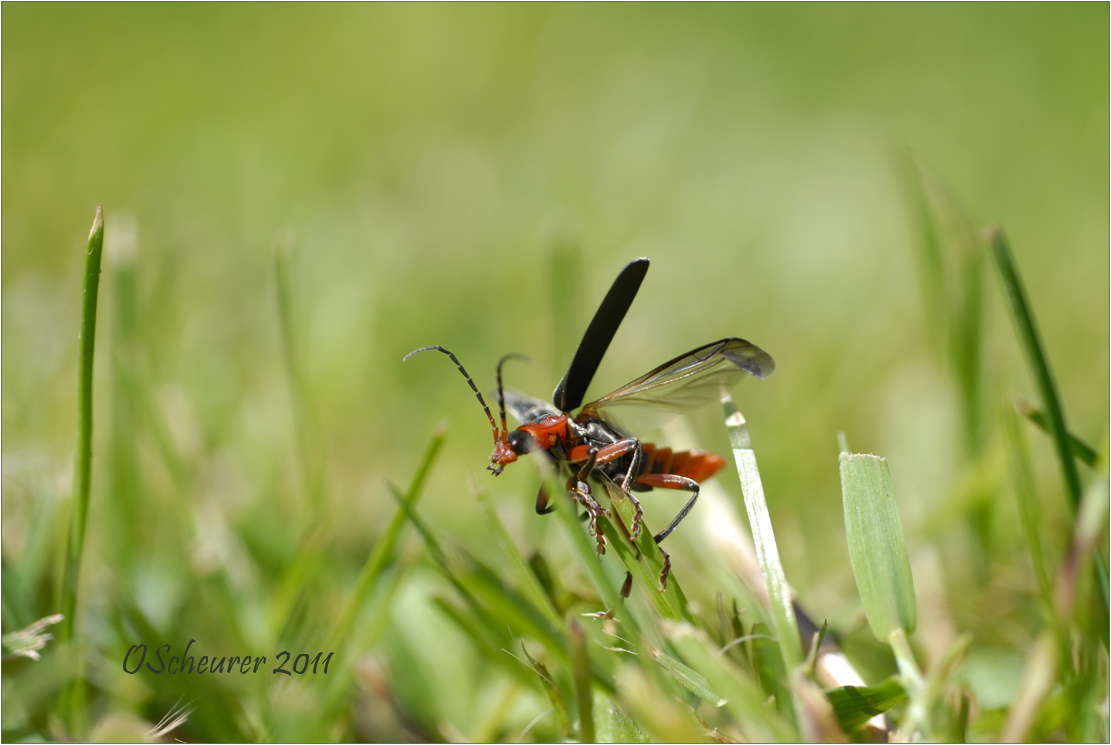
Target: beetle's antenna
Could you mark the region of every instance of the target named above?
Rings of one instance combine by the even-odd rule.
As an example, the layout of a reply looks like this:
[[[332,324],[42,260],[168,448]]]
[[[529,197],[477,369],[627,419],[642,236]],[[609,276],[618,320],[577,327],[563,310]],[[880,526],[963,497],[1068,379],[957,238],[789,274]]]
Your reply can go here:
[[[530,358],[524,355],[516,354],[509,354],[502,357],[497,364],[496,372],[498,401],[502,430],[508,432],[506,420],[506,411],[502,378],[502,366],[507,360],[514,359],[520,359],[528,362],[532,362]]]
[[[491,424],[495,443],[499,440],[500,434],[496,423],[490,410],[471,377],[453,353],[439,345],[434,345],[416,349],[405,356],[402,361],[406,361],[411,357],[419,353],[431,350],[437,350],[450,357],[467,381],[486,414]],[[505,425],[504,403],[502,409],[502,425],[504,431]],[[499,399],[501,390],[500,381],[500,362],[499,365]]]

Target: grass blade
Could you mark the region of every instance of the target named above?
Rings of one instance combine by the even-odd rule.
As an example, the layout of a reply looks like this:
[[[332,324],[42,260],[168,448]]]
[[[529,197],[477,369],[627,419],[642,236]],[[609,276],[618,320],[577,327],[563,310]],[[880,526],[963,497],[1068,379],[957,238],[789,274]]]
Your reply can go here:
[[[704,677],[710,687],[725,700],[724,706],[748,739],[759,742],[793,742],[799,739],[792,727],[782,715],[766,705],[766,696],[756,681],[716,647],[704,632],[689,624],[664,622],[664,631],[668,641],[684,662],[688,666]]]
[[[778,649],[778,644],[774,636],[768,632],[766,625],[762,621],[754,624],[746,644],[750,653],[752,669],[765,694],[775,699],[778,711],[789,712],[791,704],[790,693],[786,687],[787,674],[784,668],[782,656]]]
[[[572,618],[569,623],[570,656],[580,724],[579,741],[586,743],[595,742],[595,732],[593,710],[593,692],[591,682],[591,668],[585,632],[577,620]]]
[[[992,227],[987,234],[993,257],[1001,279],[1023,353],[1039,393],[1065,484],[1070,507],[1075,518],[1081,495],[1082,487],[1077,467],[1071,452],[1071,442],[1055,383],[1028,304],[1024,288],[1011,254],[1008,242],[1000,229]],[[1096,570],[1104,617],[1110,610],[1107,563],[1102,554],[1096,553]]]
[[[826,694],[843,729],[848,733],[855,731],[871,718],[886,711],[906,698],[906,692],[897,680],[889,680],[876,686],[864,687],[848,686],[827,690]]]
[[[308,535],[314,526],[323,521],[325,504],[320,459],[312,444],[319,441],[310,403],[309,388],[295,339],[293,324],[292,293],[290,275],[290,254],[292,250],[288,237],[283,235],[276,243],[274,252],[277,287],[277,295],[283,358],[289,378],[291,400],[303,488],[309,505]]]
[[[1094,449],[1070,433],[1069,440],[1070,448],[1074,456],[1090,468],[1097,468],[1098,455]],[[1022,415],[1044,432],[1051,434],[1049,423],[1043,411],[1028,402],[1020,402],[1016,405]]]
[[[710,684],[703,675],[679,661],[655,649],[654,656],[658,664],[671,674],[674,679],[684,688],[692,693],[702,700],[716,707],[722,707],[727,701],[713,690]]]
[[[1052,603],[1051,569],[1040,531],[1044,518],[1034,489],[1029,450],[1025,437],[1020,429],[1018,417],[1012,407],[1004,406],[1002,410],[1002,435],[1010,467],[1012,480],[1018,501],[1019,517],[1026,539],[1036,580],[1045,609],[1050,610]]]
[[[794,670],[804,659],[790,590],[782,567],[757,465],[746,422],[729,396],[725,395],[722,399],[726,416],[726,422],[740,479],[754,544],[763,575],[771,608],[771,614],[784,663],[788,670]]]
[[[563,620],[548,594],[544,589],[534,572],[520,551],[494,509],[485,490],[477,489],[478,500],[486,514],[487,522],[493,529],[503,553],[514,574],[521,593],[535,608],[539,610],[553,627],[562,627]]]
[[[77,439],[74,465],[73,496],[63,576],[59,591],[63,618],[60,629],[60,641],[67,642],[74,640],[81,563],[87,523],[91,490],[92,429],[93,423],[92,400],[93,364],[99,284],[104,234],[103,206],[98,204],[87,244],[82,300],[82,311],[79,335]],[[71,732],[83,731],[83,722],[78,721],[83,711],[82,656],[78,653],[68,696]]]
[[[560,724],[560,729],[564,738],[570,738],[570,722],[564,697],[558,686],[544,664],[534,659],[528,652],[522,641],[521,649],[527,661],[528,666],[533,670],[540,679],[551,704]]]
[[[613,610],[616,615],[629,623],[634,630],[639,630],[639,625],[629,607],[622,603],[618,587],[606,571],[600,558],[596,553],[596,545],[592,537],[588,536],[585,527],[578,522],[576,507],[567,496],[564,485],[554,480],[550,480],[547,486],[550,494],[558,494],[561,498],[557,501],[555,515],[563,522],[572,545],[582,565],[585,569],[607,610]],[[598,522],[607,536],[615,536],[615,531],[610,523],[601,517]],[[610,540],[610,546],[618,542]]]
[[[606,484],[616,513],[613,520],[604,521],[607,536],[613,536],[610,545],[632,575],[635,583],[644,593],[661,617],[673,620],[691,620],[687,610],[687,602],[674,571],[668,577],[666,590],[660,591],[659,577],[664,564],[664,559],[660,549],[654,540],[653,533],[647,524],[643,525],[634,547],[627,537],[627,532],[624,528],[612,527],[619,518],[622,526],[632,525],[636,510],[619,488]]]
[[[871,630],[880,641],[887,642],[895,631],[913,632],[918,621],[912,574],[904,543],[892,479],[886,461],[878,456],[842,453],[839,458],[847,541],[852,568]]]
[[[380,538],[376,543],[363,567],[353,590],[339,616],[326,645],[327,649],[337,649],[346,640],[355,616],[384,567],[393,553],[401,532],[408,519],[404,509],[398,509]],[[434,433],[404,496],[404,504],[412,508],[419,499],[425,481],[445,440],[446,428],[440,425]]]

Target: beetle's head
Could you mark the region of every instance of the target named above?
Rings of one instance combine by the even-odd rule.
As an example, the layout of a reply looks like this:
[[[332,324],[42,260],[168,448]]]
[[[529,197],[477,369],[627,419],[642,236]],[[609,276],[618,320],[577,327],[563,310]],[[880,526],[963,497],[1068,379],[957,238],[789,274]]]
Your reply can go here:
[[[518,429],[502,435],[496,442],[490,460],[490,464],[487,468],[496,476],[500,474],[506,465],[515,461],[519,456],[532,451],[536,446],[535,437],[529,432],[523,429]]]

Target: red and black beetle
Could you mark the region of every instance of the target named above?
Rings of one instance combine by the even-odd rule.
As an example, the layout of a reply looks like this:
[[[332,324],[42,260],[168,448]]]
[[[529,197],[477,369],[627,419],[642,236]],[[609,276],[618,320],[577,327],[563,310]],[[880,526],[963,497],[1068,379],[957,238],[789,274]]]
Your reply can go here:
[[[582,407],[577,416],[570,413],[580,407],[588,385],[637,292],[650,262],[642,257],[628,264],[616,279],[586,331],[567,372],[555,390],[552,404],[509,391],[508,396],[502,385],[502,366],[512,355],[498,361],[497,376],[500,427],[471,378],[454,354],[440,346],[421,347],[404,358],[433,349],[448,355],[466,379],[486,413],[493,429],[494,447],[488,468],[497,475],[520,455],[541,449],[556,465],[567,464],[572,472],[567,484],[570,496],[584,507],[600,553],[605,553],[606,539],[596,522],[599,515],[611,516],[592,496],[589,479],[616,487],[632,502],[636,512],[628,537],[634,541],[641,531],[642,509],[633,492],[661,488],[691,492],[691,496],[672,522],[653,539],[659,545],[689,513],[698,498],[699,484],[720,469],[726,462],[717,454],[699,451],[674,452],[646,443],[627,433],[624,424],[642,425],[646,430],[678,413],[714,402],[747,373],[762,380],[774,372],[774,359],[760,348],[740,338],[727,338],[698,347],[663,364],[638,379]],[[540,515],[550,512],[546,491],[542,487],[535,508]],[[670,567],[669,555],[661,548],[665,563],[660,575],[661,591],[665,589]],[[522,424],[515,430],[507,429],[506,406]]]

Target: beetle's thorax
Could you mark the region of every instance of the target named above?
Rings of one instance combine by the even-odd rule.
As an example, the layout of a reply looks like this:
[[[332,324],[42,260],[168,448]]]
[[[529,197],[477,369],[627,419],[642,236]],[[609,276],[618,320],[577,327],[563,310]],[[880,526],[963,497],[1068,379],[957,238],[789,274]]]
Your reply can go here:
[[[568,428],[571,419],[565,414],[544,416],[539,421],[523,425],[517,429],[510,432],[504,432],[496,441],[494,450],[491,455],[491,463],[488,469],[498,476],[506,465],[516,460],[518,456],[532,451],[538,448],[551,452],[553,448],[564,450],[569,446],[572,436]]]

